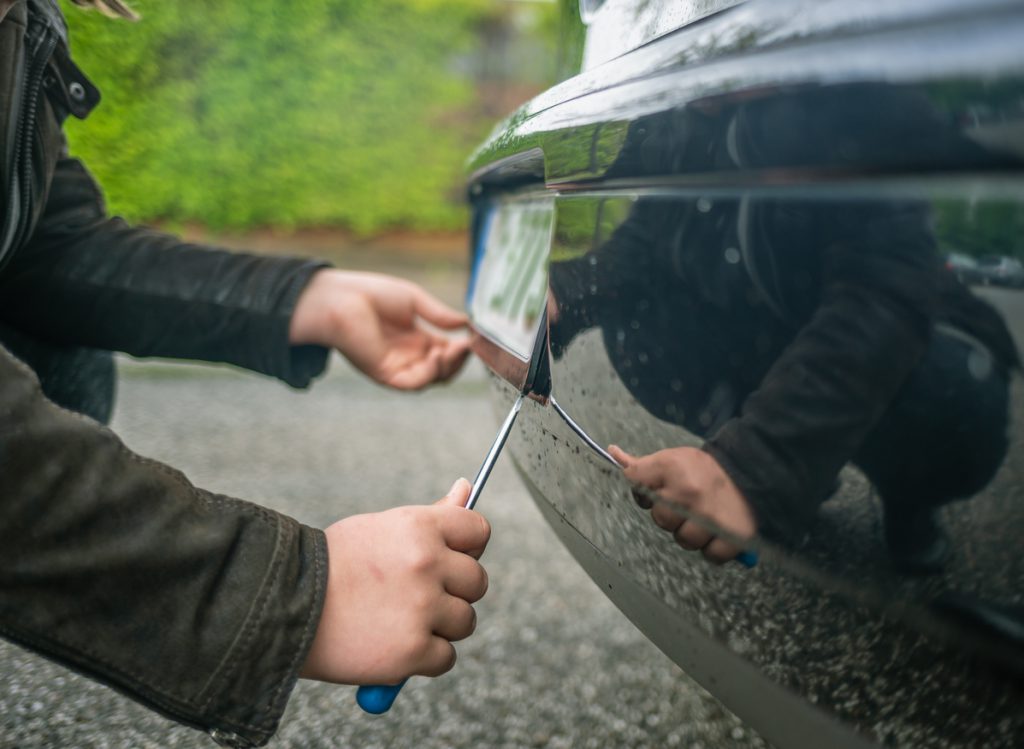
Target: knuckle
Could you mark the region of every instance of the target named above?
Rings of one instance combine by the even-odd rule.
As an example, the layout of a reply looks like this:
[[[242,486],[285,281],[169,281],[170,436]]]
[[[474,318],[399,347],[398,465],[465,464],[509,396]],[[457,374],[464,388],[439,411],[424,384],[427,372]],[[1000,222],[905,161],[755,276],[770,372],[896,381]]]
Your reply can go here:
[[[412,544],[407,550],[405,556],[405,565],[408,571],[414,574],[419,575],[429,574],[435,566],[436,557],[432,550],[424,544]]]

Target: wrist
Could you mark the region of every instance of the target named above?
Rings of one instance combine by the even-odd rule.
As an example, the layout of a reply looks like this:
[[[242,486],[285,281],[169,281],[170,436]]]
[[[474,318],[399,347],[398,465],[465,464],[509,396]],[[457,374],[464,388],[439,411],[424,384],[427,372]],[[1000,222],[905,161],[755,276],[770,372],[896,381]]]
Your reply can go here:
[[[336,269],[326,268],[314,273],[298,298],[289,325],[289,343],[294,346],[311,344],[331,347],[331,332],[334,319],[336,315],[335,310],[339,303],[343,303],[345,293],[344,272]]]

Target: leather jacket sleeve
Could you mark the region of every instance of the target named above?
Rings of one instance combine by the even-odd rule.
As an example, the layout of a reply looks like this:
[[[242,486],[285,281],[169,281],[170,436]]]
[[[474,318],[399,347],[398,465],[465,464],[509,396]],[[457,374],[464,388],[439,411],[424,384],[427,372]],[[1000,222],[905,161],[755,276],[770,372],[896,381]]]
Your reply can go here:
[[[273,735],[316,630],[326,582],[326,544],[322,533],[262,507],[196,489],[179,472],[131,453],[111,431],[84,417],[61,409],[45,398],[32,371],[0,347],[0,485],[19,489],[6,492],[0,511],[0,633],[9,638],[109,684],[172,718],[210,731],[243,747],[263,744]]]
[[[175,237],[126,224],[122,219],[107,217],[99,187],[79,161],[65,157],[58,162],[44,213],[29,243],[14,256],[0,279],[0,320],[48,341],[121,351],[138,356],[158,356],[226,362],[282,379],[293,387],[305,387],[326,367],[327,349],[317,346],[292,347],[288,342],[288,325],[298,297],[312,274],[326,265],[318,261],[239,254],[186,243]]]

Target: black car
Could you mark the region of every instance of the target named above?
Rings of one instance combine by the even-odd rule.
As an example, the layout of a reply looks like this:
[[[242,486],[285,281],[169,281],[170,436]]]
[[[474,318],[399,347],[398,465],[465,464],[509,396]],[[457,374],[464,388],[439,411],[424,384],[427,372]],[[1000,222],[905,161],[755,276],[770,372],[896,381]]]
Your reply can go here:
[[[592,579],[666,654],[772,742],[785,747],[887,746],[1024,747],[1024,557],[1016,547],[1024,533],[1020,356],[1024,311],[1015,289],[970,288],[946,268],[943,247],[967,247],[972,256],[1024,257],[1024,3],[1007,1],[587,0],[563,3],[563,59],[579,62],[576,74],[537,97],[500,124],[472,158],[473,272],[468,298],[477,351],[494,372],[494,394],[503,412],[521,391],[530,393],[508,447],[540,510]],[[607,446],[613,442],[635,456],[679,455],[726,478],[757,520],[754,538],[693,509],[701,503],[667,489],[693,479],[666,458],[659,482],[629,482]],[[745,561],[714,565],[657,526],[697,530],[719,562],[743,548]]]

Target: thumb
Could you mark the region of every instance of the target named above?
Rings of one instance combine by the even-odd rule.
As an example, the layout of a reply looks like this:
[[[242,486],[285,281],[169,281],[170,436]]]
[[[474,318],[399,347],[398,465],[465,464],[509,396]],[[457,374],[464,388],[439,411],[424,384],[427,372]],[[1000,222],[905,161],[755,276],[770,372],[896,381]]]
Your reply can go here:
[[[616,445],[609,445],[608,451],[616,461],[618,461],[624,470],[630,468],[633,463],[636,459]]]
[[[464,507],[471,491],[471,485],[467,479],[463,478],[459,478],[453,485],[447,494],[435,504]]]

